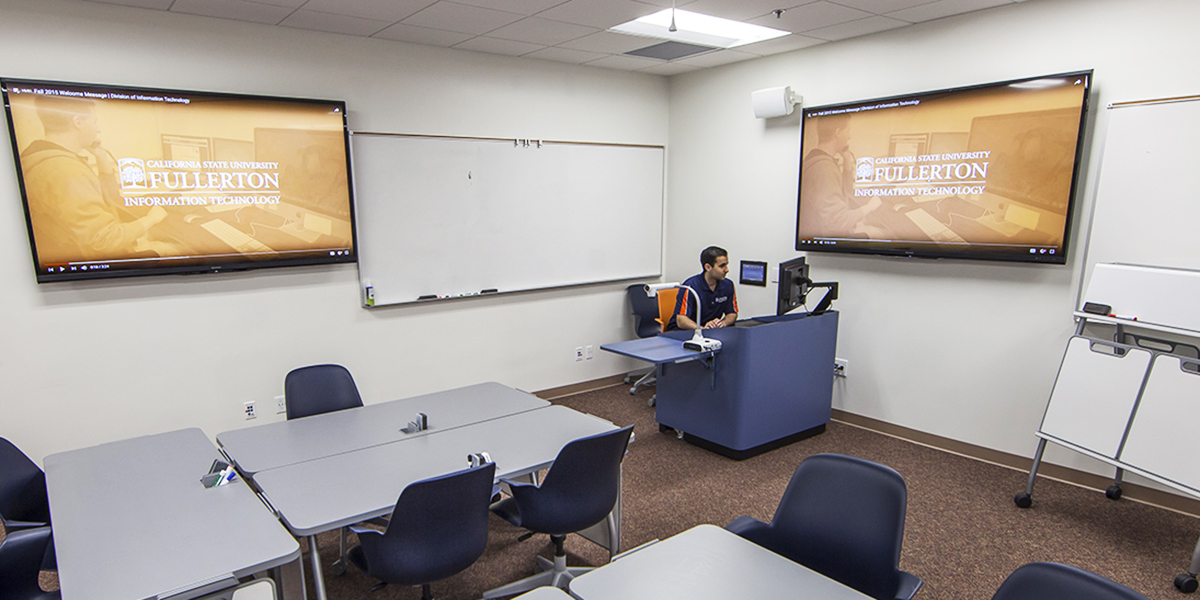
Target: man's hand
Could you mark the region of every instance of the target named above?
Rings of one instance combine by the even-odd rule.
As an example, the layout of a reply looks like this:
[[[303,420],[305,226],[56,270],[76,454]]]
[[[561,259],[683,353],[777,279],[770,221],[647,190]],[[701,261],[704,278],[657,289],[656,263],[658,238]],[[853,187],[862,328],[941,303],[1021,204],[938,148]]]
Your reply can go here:
[[[726,326],[723,318],[717,318],[712,320],[705,324],[704,328],[708,329],[715,328],[721,328]]]
[[[87,151],[96,157],[98,171],[102,174],[111,174],[116,172],[118,168],[117,163],[112,154],[102,147],[98,145],[87,148]]]

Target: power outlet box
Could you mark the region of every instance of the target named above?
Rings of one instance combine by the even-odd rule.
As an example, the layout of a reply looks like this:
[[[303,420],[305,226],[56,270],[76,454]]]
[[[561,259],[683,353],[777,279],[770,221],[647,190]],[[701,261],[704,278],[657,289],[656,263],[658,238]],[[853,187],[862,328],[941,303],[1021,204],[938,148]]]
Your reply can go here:
[[[841,358],[835,358],[834,372],[835,376],[840,377],[847,377],[846,371],[848,366],[848,360]]]
[[[593,345],[587,345],[585,348],[585,355],[587,360],[592,360],[594,357],[594,352]]]
[[[575,361],[580,361],[584,360],[584,347],[576,347],[575,352]]]
[[[286,400],[285,396],[281,395],[275,397],[276,409],[276,414],[285,414],[287,409],[286,404]]]
[[[250,420],[256,418],[255,401],[244,402],[244,409],[245,419]]]

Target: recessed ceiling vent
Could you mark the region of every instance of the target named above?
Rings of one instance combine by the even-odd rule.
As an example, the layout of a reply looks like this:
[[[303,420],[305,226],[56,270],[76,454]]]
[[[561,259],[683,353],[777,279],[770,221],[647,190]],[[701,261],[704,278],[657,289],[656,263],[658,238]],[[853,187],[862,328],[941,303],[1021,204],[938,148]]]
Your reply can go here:
[[[627,52],[624,54],[635,56],[651,58],[669,61],[710,51],[716,49],[712,47],[672,41],[668,41]]]

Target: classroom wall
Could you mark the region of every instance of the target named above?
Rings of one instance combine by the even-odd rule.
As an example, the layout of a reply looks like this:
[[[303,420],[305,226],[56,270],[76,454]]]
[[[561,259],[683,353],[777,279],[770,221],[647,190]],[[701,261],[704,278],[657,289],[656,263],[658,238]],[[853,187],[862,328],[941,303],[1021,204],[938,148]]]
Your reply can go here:
[[[46,454],[127,437],[197,426],[211,436],[225,430],[282,419],[273,409],[287,370],[306,364],[335,361],[350,367],[368,404],[490,380],[532,391],[587,381],[619,372],[630,363],[600,351],[598,345],[632,335],[623,282],[426,305],[361,309],[355,265],[285,269],[215,275],[158,277],[121,281],[36,284],[7,134],[0,158],[0,431],[40,462]],[[352,130],[655,144],[667,144],[668,86],[664,77],[64,0],[0,0],[0,76],[346,100]],[[595,359],[576,363],[574,348],[595,344]],[[241,415],[245,401],[257,401],[258,419],[246,422]],[[423,257],[409,257],[416,269]]]
[[[1067,339],[1075,330],[1072,321],[1107,120],[1105,105],[1114,102],[1200,93],[1200,74],[1193,65],[1200,47],[1193,25],[1200,21],[1200,4],[1189,0],[1034,0],[748,62],[676,76],[671,79],[670,186],[666,276],[675,280],[699,271],[697,254],[708,243],[727,247],[735,268],[738,259],[780,261],[800,254],[793,249],[799,155],[799,109],[793,116],[762,121],[753,117],[750,95],[755,90],[789,84],[811,106],[1082,69],[1095,68],[1091,120],[1068,266],[1039,266],[809,254],[813,279],[840,281],[838,356],[848,359],[848,378],[836,381],[835,408],[941,436],[1025,456],[1033,456],[1037,430]],[[742,314],[773,313],[775,288],[739,287]],[[1112,469],[1052,445],[1046,461],[1112,475]]]

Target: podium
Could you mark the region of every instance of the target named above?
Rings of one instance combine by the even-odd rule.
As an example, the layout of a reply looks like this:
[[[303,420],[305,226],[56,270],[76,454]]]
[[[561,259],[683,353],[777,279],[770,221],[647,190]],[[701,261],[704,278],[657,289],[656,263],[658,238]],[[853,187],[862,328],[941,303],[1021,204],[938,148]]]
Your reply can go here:
[[[657,359],[622,350],[621,345],[645,341],[641,340],[603,346],[601,348],[657,363],[658,367],[656,419],[660,427],[676,429],[686,441],[739,461],[823,432],[830,419],[838,318],[836,310],[814,315],[804,313],[740,321],[736,327],[704,330],[704,336],[722,341],[722,348],[711,356],[674,357],[662,352]],[[690,330],[660,334],[657,344],[670,343],[680,345],[694,334]]]

